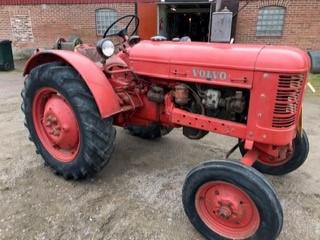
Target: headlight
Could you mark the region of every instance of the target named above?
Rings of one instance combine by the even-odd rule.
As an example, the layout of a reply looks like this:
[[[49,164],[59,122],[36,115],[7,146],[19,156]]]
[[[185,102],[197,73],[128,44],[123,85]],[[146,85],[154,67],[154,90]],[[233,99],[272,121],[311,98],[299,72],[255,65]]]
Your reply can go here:
[[[113,55],[115,50],[115,46],[114,46],[113,42],[107,39],[101,39],[97,44],[96,48],[99,53],[104,57],[108,58],[112,56]]]

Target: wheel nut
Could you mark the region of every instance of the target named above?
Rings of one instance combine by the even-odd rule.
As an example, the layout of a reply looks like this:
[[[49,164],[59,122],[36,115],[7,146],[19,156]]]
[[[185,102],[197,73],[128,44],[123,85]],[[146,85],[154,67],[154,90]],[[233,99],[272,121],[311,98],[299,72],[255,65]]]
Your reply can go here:
[[[64,132],[69,132],[70,128],[68,125],[64,125],[63,128]]]
[[[59,136],[60,135],[60,131],[56,131],[52,134],[55,136]]]
[[[58,121],[57,120],[56,118],[52,118],[52,122],[54,123]]]

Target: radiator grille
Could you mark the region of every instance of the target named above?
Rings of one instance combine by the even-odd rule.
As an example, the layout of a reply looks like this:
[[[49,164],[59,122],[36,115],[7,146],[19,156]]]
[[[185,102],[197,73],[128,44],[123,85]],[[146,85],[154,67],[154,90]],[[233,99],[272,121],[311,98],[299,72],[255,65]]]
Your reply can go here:
[[[300,74],[301,75],[280,75],[279,78],[276,98],[274,110],[274,114],[272,123],[272,127],[279,128],[290,127],[295,123],[296,115],[298,109],[300,99],[303,89],[302,90],[303,85],[304,75]]]

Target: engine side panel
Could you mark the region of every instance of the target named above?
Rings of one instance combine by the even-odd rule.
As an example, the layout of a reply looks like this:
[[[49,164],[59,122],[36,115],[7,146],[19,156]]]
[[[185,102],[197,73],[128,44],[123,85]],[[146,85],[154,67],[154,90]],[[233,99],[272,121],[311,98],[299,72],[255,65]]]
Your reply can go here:
[[[290,73],[275,73],[255,72],[255,81],[251,93],[251,100],[249,104],[249,108],[247,126],[247,131],[246,138],[258,142],[269,144],[284,145],[291,141],[295,136],[296,132],[296,128],[299,122],[299,117],[301,113],[301,106],[307,80],[307,71],[303,74]]]
[[[251,88],[253,77],[253,73],[256,59],[263,46],[253,46],[243,47],[242,45],[220,44],[192,42],[172,42],[166,41],[162,42],[150,41],[143,41],[130,49],[130,64],[135,73],[146,76],[177,81],[193,82],[207,84],[212,84],[226,86],[231,86],[245,88]]]

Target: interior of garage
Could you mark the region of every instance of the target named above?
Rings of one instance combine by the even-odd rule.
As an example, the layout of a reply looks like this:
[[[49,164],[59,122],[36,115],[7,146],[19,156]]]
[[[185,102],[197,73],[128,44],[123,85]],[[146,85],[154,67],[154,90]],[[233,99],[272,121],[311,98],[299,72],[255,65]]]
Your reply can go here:
[[[211,20],[211,16],[214,11],[215,13],[216,6],[215,2],[194,2],[185,2],[181,3],[171,2],[159,3],[157,11],[158,20],[157,29],[158,35],[164,36],[168,39],[179,38],[186,36],[190,37],[192,41],[200,41],[207,42],[210,38]],[[222,2],[221,9],[227,8],[229,10],[234,14],[232,21],[232,28],[231,35],[234,39],[236,30],[236,24],[237,14],[239,3],[238,1],[224,0]]]
[[[207,41],[208,37],[210,16],[210,3],[202,4],[197,4],[191,3],[189,4],[160,4],[158,9],[159,13],[159,34],[168,38],[168,39],[172,39],[177,37],[180,38],[185,36],[189,36],[193,41]]]

